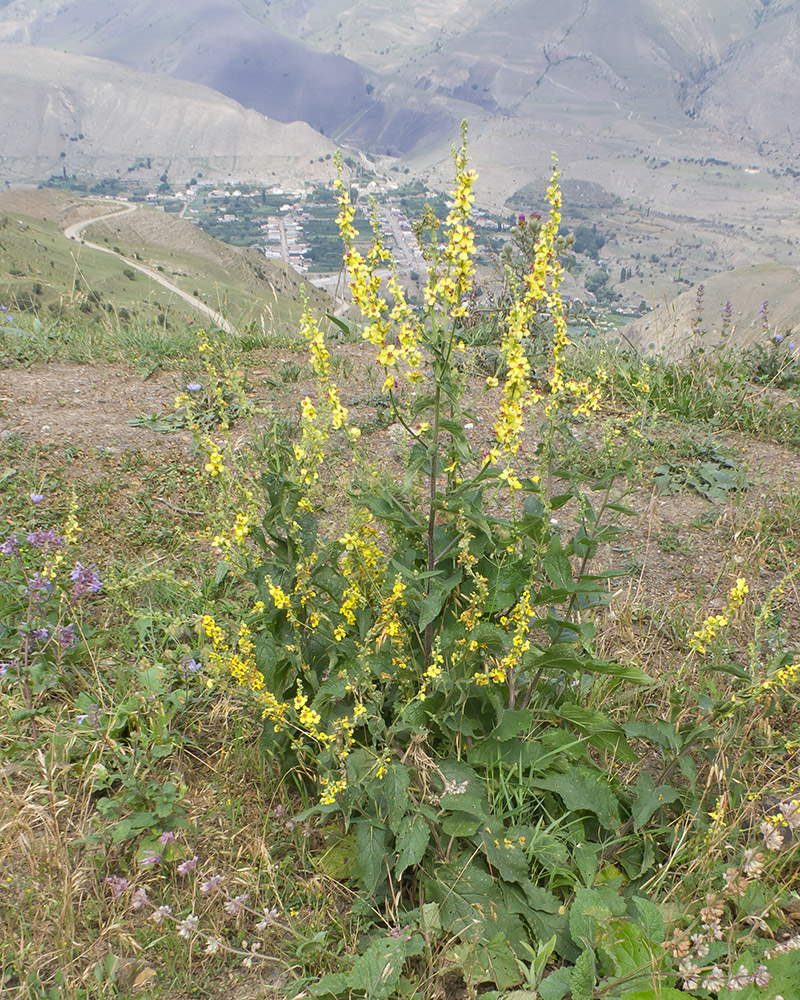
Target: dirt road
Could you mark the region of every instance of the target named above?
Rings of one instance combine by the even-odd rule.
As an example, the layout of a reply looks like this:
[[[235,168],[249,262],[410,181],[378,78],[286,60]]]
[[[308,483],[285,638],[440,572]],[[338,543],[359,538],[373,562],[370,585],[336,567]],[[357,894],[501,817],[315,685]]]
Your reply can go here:
[[[128,266],[139,271],[158,283],[199,311],[209,316],[219,328],[230,334],[236,334],[236,330],[225,318],[196,297],[184,291],[157,272],[109,248],[82,239],[81,234],[84,229],[94,223],[134,212],[139,208],[136,204],[132,205],[122,202],[116,202],[122,206],[119,211],[103,214],[66,227],[63,231],[66,238],[97,251],[115,256]]]

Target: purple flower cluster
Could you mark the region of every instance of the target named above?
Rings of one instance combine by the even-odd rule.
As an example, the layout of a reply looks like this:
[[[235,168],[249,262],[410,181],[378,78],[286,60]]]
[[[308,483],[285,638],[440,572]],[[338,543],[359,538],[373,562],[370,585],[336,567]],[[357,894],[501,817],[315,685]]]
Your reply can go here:
[[[10,534],[0,546],[0,552],[4,555],[18,555],[20,547],[18,538],[14,534]]]
[[[52,589],[52,582],[40,572],[36,572],[33,576],[28,579],[27,586],[25,591],[26,595],[33,596],[36,600],[43,599]]]
[[[56,534],[51,527],[50,529],[41,529],[28,533],[27,538],[28,543],[32,548],[44,551],[62,549],[65,547],[65,540]]]
[[[180,662],[182,667],[182,676],[185,679],[202,669],[202,664],[193,658],[183,657]]]
[[[77,644],[77,637],[74,630],[75,627],[73,623],[59,628],[58,635],[58,643],[63,650],[74,648]]]
[[[79,560],[70,574],[70,578],[74,584],[72,592],[75,600],[88,593],[96,593],[101,589],[102,585],[100,576],[95,564],[85,567]]]

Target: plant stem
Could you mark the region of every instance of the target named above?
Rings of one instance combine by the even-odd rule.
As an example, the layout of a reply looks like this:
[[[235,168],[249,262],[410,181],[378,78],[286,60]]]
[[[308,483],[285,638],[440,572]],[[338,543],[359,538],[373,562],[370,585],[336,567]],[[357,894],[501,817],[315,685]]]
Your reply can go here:
[[[434,419],[432,431],[430,477],[429,504],[427,534],[427,566],[426,597],[430,595],[432,583],[432,575],[435,565],[434,537],[436,512],[435,508],[438,465],[438,450],[441,397],[440,382],[437,378],[434,406]],[[424,636],[424,663],[426,670],[430,664],[433,636],[433,622],[426,626]]]

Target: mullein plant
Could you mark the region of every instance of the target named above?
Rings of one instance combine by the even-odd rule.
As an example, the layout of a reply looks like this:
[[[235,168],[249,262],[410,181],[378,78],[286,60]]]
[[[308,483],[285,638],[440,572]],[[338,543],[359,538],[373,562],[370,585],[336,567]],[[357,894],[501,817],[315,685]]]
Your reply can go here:
[[[317,383],[316,397],[302,399],[299,437],[292,443],[276,438],[261,477],[266,507],[257,521],[250,514],[239,550],[256,593],[232,637],[209,613],[198,624],[216,680],[244,690],[264,720],[264,747],[298,786],[311,813],[342,816],[342,834],[357,839],[357,877],[364,897],[396,908],[414,904],[401,887],[427,885],[427,897],[453,909],[450,865],[460,864],[457,881],[479,899],[448,914],[454,934],[465,942],[461,963],[485,961],[477,941],[498,934],[520,960],[530,939],[556,937],[560,955],[575,956],[561,899],[536,887],[535,827],[545,823],[561,791],[567,798],[565,840],[606,837],[621,821],[613,779],[586,753],[586,742],[625,761],[637,758],[618,724],[593,706],[595,685],[649,682],[636,667],[599,660],[592,650],[592,609],[606,599],[605,580],[586,571],[597,546],[616,537],[621,506],[611,500],[612,472],[601,482],[563,484],[554,474],[557,433],[592,417],[600,406],[604,373],[575,379],[568,368],[570,347],[560,287],[564,271],[558,257],[561,195],[556,164],[547,191],[549,214],[541,223],[530,266],[502,318],[502,380],[491,375],[476,392],[494,401],[493,439],[485,455],[474,452],[466,433],[472,392],[462,331],[474,290],[476,246],[471,218],[476,174],[468,165],[465,125],[453,156],[455,179],[449,212],[442,224],[427,211],[421,244],[429,265],[422,309],[411,308],[373,212],[373,242],[366,253],[356,244],[355,207],[339,175],[339,225],[353,300],[363,315],[362,337],[373,352],[391,414],[407,435],[406,469],[397,483],[368,463],[365,446],[333,379],[323,328],[308,310],[301,321]],[[520,766],[506,781],[521,780],[532,757],[552,790],[519,797],[519,814],[494,809],[486,766]],[[346,530],[328,533],[317,515],[335,462],[340,475],[342,447],[353,459]],[[553,328],[546,379],[534,386],[526,343],[544,311]],[[524,454],[523,431],[532,418],[542,422],[535,456]],[[209,453],[208,478],[228,476],[222,453]],[[576,527],[569,540],[553,515],[565,507]],[[574,766],[582,791],[576,798],[561,781]],[[487,885],[486,872],[500,870],[504,878]],[[233,546],[238,533],[235,522],[224,529]]]

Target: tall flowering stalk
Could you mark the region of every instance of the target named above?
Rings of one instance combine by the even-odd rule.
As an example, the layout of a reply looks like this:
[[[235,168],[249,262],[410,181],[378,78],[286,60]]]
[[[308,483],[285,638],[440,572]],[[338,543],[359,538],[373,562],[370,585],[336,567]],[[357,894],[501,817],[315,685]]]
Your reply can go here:
[[[246,542],[259,551],[248,574],[259,596],[249,630],[228,641],[211,621],[201,625],[210,645],[206,658],[237,687],[248,689],[263,715],[270,741],[316,789],[321,806],[346,808],[396,766],[395,733],[424,730],[437,753],[451,738],[440,717],[462,718],[467,710],[477,713],[473,728],[495,712],[539,699],[537,660],[548,638],[533,639],[547,602],[566,604],[568,618],[578,588],[541,486],[520,459],[522,429],[535,401],[543,401],[550,441],[558,418],[591,412],[600,399],[593,386],[571,380],[566,373],[567,329],[559,287],[564,273],[558,260],[561,199],[556,168],[548,185],[549,215],[540,227],[531,266],[503,317],[502,354],[506,373],[490,453],[481,459],[467,438],[466,312],[474,292],[476,247],[472,216],[476,173],[468,164],[465,125],[453,152],[454,178],[449,211],[442,224],[428,210],[420,231],[429,265],[422,309],[411,306],[381,236],[377,211],[371,210],[373,236],[369,250],[356,243],[355,208],[337,160],[338,219],[352,299],[363,315],[361,334],[382,374],[382,386],[395,421],[405,429],[409,446],[405,476],[395,484],[369,473],[356,491],[346,530],[324,538],[314,504],[333,435],[354,442],[358,435],[334,381],[323,329],[307,309],[301,322],[317,384],[316,398],[303,398],[300,438],[292,445],[276,441],[275,456],[263,478],[268,503],[259,527],[248,519]],[[554,327],[550,384],[534,389],[528,352],[534,324],[546,310]],[[490,512],[489,499],[500,491],[529,496],[508,518]],[[582,579],[581,595],[598,587]],[[592,547],[582,542],[584,562]]]

